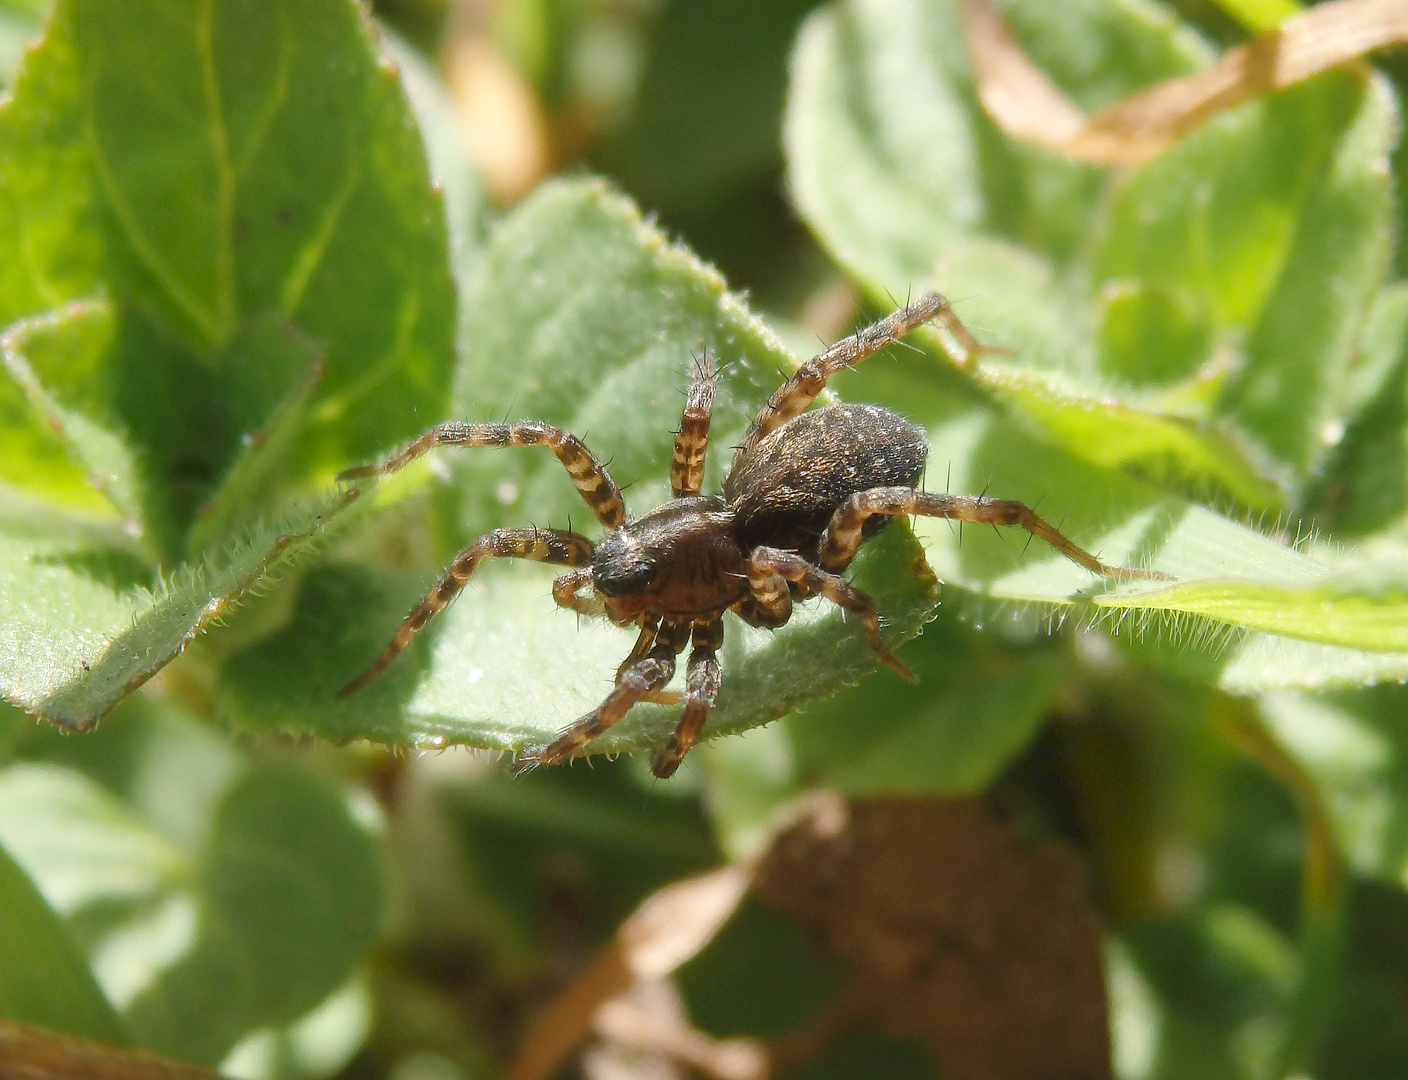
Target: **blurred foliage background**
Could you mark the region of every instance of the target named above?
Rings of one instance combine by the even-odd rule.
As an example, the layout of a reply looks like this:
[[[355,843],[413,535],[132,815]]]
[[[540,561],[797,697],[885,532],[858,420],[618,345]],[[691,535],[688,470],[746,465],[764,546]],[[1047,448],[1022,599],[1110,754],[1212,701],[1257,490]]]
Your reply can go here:
[[[1115,171],[1071,163],[1009,140],[981,111],[951,0],[382,0],[367,11],[348,0],[0,1],[0,727],[0,1019],[153,1052],[239,1078],[473,1080],[482,1077],[812,1076],[1401,1077],[1408,1074],[1408,270],[1400,118],[1408,61],[1394,52],[1227,112],[1145,167]],[[1107,560],[1158,567],[1177,584],[1106,587],[1022,540],[925,521],[888,530],[855,566],[920,680],[907,686],[873,665],[854,624],[811,609],[775,636],[731,625],[716,734],[665,784],[633,753],[511,778],[502,752],[537,744],[600,700],[630,639],[553,609],[544,567],[492,566],[388,676],[343,705],[331,693],[368,661],[456,549],[491,527],[587,519],[556,464],[518,453],[436,458],[355,497],[332,480],[442,419],[546,418],[587,438],[641,512],[666,497],[669,450],[692,357],[709,347],[724,360],[707,486],[717,488],[746,419],[792,365],[921,288],[938,286],[996,356],[956,365],[933,332],[835,381],[840,396],[897,407],[930,432],[928,486],[1026,499]],[[1298,10],[1291,0],[1012,0],[998,5],[1021,45],[1079,107],[1093,112],[1158,80],[1188,73]],[[717,910],[671,901],[669,964],[646,977],[634,908],[669,882],[729,865],[754,883]],[[675,712],[646,705],[602,745],[627,752],[659,742]],[[563,1002],[622,1006],[584,1019]]]

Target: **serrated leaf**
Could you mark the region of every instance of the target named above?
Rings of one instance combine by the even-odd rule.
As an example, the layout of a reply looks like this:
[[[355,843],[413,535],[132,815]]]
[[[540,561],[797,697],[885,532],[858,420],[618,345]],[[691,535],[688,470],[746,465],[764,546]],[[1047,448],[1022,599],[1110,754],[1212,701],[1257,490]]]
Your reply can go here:
[[[166,664],[227,610],[317,539],[328,521],[351,501],[343,494],[291,510],[282,521],[262,524],[236,546],[200,565],[184,567],[152,592],[132,577],[131,555],[120,550],[93,548],[81,534],[0,532],[0,691],[5,699],[51,722],[79,730],[90,729],[124,697]]]

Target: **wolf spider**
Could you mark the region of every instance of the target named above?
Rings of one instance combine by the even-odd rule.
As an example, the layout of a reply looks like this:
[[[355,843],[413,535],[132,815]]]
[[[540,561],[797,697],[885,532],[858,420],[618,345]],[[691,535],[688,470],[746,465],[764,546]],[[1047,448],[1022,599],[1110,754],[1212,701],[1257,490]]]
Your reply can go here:
[[[832,376],[855,365],[929,320],[937,320],[970,354],[982,351],[942,296],[930,293],[833,346],[797,369],[752,419],[719,495],[700,496],[716,372],[707,354],[691,380],[670,466],[673,500],[634,520],[628,517],[620,490],[602,464],[572,435],[544,422],[438,424],[385,463],[346,471],[343,480],[384,475],[400,469],[435,446],[545,446],[561,461],[586,504],[608,533],[597,544],[573,532],[551,529],[495,529],[456,555],[439,584],[415,606],[374,664],[338,692],[339,699],[356,692],[380,674],[467,583],[485,558],[521,558],[573,567],[553,582],[552,595],[560,606],[640,631],[605,700],[550,744],[519,759],[525,765],[559,763],[576,755],[642,700],[679,700],[661,692],[674,675],[677,656],[690,644],[681,717],[668,741],[651,759],[655,776],[669,778],[696,740],[718,696],[725,610],[754,626],[777,629],[789,621],[795,602],[817,595],[857,615],[877,659],[908,679],[913,675],[884,645],[874,601],[840,577],[863,543],[897,516],[918,515],[1021,527],[1094,574],[1125,579],[1160,576],[1152,572],[1105,565],[1018,501],[926,492],[915,488],[929,451],[923,431],[889,409],[863,404],[843,404],[806,411]]]

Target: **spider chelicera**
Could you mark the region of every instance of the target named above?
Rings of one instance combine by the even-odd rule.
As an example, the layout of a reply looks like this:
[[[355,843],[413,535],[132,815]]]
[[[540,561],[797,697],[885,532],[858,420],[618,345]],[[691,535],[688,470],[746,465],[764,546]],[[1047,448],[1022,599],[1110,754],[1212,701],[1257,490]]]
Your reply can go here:
[[[672,500],[637,519],[628,518],[620,489],[600,462],[572,435],[544,422],[439,424],[383,464],[348,470],[343,480],[394,473],[435,446],[545,446],[559,459],[607,535],[596,543],[571,531],[538,528],[494,529],[458,554],[436,587],[414,607],[373,665],[338,692],[341,699],[376,678],[467,583],[485,558],[519,558],[573,567],[553,582],[553,597],[560,606],[640,631],[605,700],[549,745],[520,757],[520,765],[551,764],[570,759],[617,722],[640,700],[678,700],[661,692],[674,675],[677,657],[690,644],[681,717],[668,741],[651,759],[654,775],[669,778],[698,737],[720,691],[719,659],[726,610],[754,626],[777,629],[789,621],[795,602],[817,595],[857,615],[877,658],[908,679],[912,673],[885,647],[874,602],[840,577],[864,542],[897,516],[920,515],[1023,528],[1084,568],[1110,578],[1162,577],[1152,572],[1105,565],[1018,501],[926,492],[916,488],[929,449],[923,432],[898,414],[871,404],[843,404],[807,410],[834,374],[849,369],[929,320],[937,320],[970,355],[982,351],[942,296],[930,293],[833,346],[800,367],[765,403],[743,437],[720,495],[700,496],[716,371],[707,353],[691,380],[671,464]]]

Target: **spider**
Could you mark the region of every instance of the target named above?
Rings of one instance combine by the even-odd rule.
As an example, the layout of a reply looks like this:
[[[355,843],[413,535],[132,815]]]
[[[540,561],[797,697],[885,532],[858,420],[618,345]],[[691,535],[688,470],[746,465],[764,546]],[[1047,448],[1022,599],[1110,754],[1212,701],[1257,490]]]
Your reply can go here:
[[[552,595],[560,606],[640,631],[605,700],[550,744],[522,756],[520,766],[558,763],[574,757],[642,700],[679,701],[662,690],[675,674],[677,658],[690,643],[681,716],[668,742],[653,755],[651,769],[660,779],[670,777],[699,736],[719,694],[725,611],[757,627],[777,628],[789,622],[795,602],[819,595],[858,617],[877,659],[908,679],[914,677],[883,643],[875,602],[841,577],[862,544],[898,516],[916,515],[1021,527],[1094,574],[1123,579],[1158,577],[1156,572],[1105,565],[1018,501],[926,492],[916,487],[929,451],[923,431],[893,411],[869,404],[842,404],[807,410],[832,376],[855,365],[927,322],[936,319],[971,356],[983,351],[943,298],[930,292],[806,362],[773,394],[750,423],[719,495],[701,496],[715,377],[714,363],[707,352],[691,380],[670,466],[673,499],[635,520],[627,515],[621,492],[605,468],[576,437],[547,423],[441,423],[386,462],[345,471],[341,479],[381,476],[400,469],[436,446],[546,447],[560,460],[583,499],[608,534],[596,543],[574,532],[551,529],[494,529],[458,554],[436,587],[415,606],[372,666],[337,692],[340,699],[358,691],[388,667],[421,629],[461,591],[485,558],[520,558],[572,567],[553,582]]]

